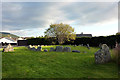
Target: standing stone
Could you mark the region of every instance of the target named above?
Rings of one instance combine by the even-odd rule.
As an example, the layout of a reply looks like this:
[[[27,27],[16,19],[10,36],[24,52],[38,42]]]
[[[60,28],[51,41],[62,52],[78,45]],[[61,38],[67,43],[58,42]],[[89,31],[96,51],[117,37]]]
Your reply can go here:
[[[51,47],[50,49],[50,53],[52,51],[55,51],[53,47]]]
[[[63,52],[71,52],[71,48],[69,47],[64,47],[63,50]]]
[[[42,49],[42,47],[40,46],[38,47],[37,47],[36,51],[41,51]]]
[[[9,52],[14,51],[13,47],[9,44],[8,46],[3,48],[3,52]]]
[[[44,52],[48,52],[48,50],[46,49],[44,49]]]
[[[58,52],[62,52],[63,50],[63,46],[56,46],[56,47],[55,51]]]
[[[104,57],[102,52],[100,51],[102,50],[98,50],[95,54],[95,63],[104,63]]]
[[[90,49],[89,43],[88,45],[87,43],[87,48]]]
[[[105,44],[104,43],[101,47],[101,49],[99,50],[94,54],[95,58],[95,63],[99,63],[97,64],[101,63],[105,63],[110,61],[111,59],[110,50],[109,52],[109,47]]]
[[[103,51],[105,54],[104,58],[105,56],[105,61],[107,62],[111,60],[111,55],[109,49],[109,48],[105,43],[104,45],[103,43],[102,48],[104,51]]]

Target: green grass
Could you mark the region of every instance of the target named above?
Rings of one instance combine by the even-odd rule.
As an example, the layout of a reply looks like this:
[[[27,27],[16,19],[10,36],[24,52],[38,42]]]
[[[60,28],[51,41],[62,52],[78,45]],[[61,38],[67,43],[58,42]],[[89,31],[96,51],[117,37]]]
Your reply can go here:
[[[104,64],[95,64],[94,59],[94,53],[99,49],[97,48],[91,48],[89,51],[86,47],[82,47],[78,46],[76,47],[70,46],[72,50],[80,50],[81,52],[82,53],[64,52],[37,52],[28,50],[26,47],[17,47],[13,48],[16,50],[14,52],[10,52],[2,53],[2,77],[5,78],[118,78],[118,68],[116,64],[112,62],[111,62]],[[50,49],[50,47],[44,46],[43,49]],[[87,53],[83,53],[83,51],[87,51]],[[53,47],[55,47],[54,45]]]

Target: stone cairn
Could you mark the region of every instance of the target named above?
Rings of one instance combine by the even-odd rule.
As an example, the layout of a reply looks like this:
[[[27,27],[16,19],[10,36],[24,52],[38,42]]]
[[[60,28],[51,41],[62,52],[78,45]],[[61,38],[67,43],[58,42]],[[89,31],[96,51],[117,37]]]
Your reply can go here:
[[[13,46],[12,47],[9,43],[8,46],[3,48],[3,52],[9,52],[14,51]]]
[[[101,49],[99,50],[94,54],[95,58],[95,63],[97,64],[109,62],[111,59],[110,50],[109,52],[109,48],[106,44],[102,44],[104,45],[101,45]]]

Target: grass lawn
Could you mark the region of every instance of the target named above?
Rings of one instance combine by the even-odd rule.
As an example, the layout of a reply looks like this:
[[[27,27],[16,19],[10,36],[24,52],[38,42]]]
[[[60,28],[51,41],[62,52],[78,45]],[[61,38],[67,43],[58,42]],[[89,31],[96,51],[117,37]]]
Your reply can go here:
[[[81,52],[82,53],[64,52],[37,52],[28,50],[26,47],[14,47],[15,51],[13,52],[3,52],[2,55],[2,77],[5,78],[118,78],[118,68],[116,63],[111,62],[104,64],[95,64],[94,59],[94,53],[99,49],[97,48],[92,48],[89,50],[85,47],[75,46],[77,47],[70,46],[72,50],[80,50]],[[42,49],[47,49],[49,50],[51,46],[47,46],[43,46]],[[87,51],[87,53],[83,53],[83,51]],[[56,47],[54,46],[52,46],[52,47]]]

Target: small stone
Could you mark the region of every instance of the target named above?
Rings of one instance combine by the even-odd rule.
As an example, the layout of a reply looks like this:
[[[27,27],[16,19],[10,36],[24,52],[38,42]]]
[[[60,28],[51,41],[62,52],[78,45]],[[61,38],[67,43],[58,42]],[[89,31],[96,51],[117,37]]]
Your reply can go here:
[[[78,50],[72,50],[72,52],[75,52],[80,53],[80,51]]]
[[[44,52],[48,52],[48,50],[46,49],[44,49]]]
[[[51,47],[50,50],[50,52],[55,51],[53,47]]]

